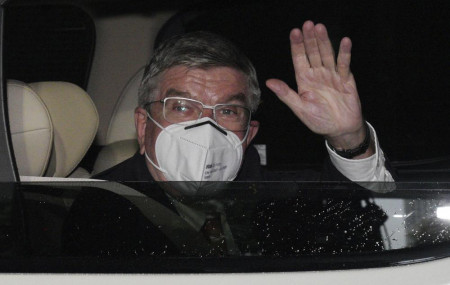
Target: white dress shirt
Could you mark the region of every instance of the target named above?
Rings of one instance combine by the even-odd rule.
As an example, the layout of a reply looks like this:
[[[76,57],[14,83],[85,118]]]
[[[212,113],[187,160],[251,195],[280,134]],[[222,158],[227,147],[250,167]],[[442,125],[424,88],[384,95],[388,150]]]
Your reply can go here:
[[[374,183],[372,182],[395,182],[390,172],[385,168],[385,159],[384,154],[380,147],[375,130],[369,123],[368,124],[372,138],[375,144],[375,153],[369,157],[361,159],[347,159],[340,156],[330,148],[327,142],[325,144],[331,160],[334,166],[346,177],[351,181],[360,182],[365,182],[363,183],[357,183],[367,188],[376,191],[384,192],[393,190],[393,184],[391,183],[386,184]]]

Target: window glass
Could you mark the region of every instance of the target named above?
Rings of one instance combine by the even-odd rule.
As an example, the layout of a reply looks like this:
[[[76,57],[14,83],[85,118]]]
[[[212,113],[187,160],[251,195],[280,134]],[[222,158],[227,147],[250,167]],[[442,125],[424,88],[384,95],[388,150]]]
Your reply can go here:
[[[388,193],[377,193],[362,189],[357,184],[341,183],[212,183],[201,185],[195,196],[179,196],[170,190],[171,187],[199,187],[199,184],[147,183],[77,182],[18,183],[9,197],[1,196],[2,240],[13,233],[18,237],[14,248],[2,247],[0,263],[11,257],[15,268],[27,269],[35,258],[49,259],[47,265],[35,267],[37,271],[113,272],[204,272],[210,270],[214,272],[281,271],[299,270],[361,268],[406,264],[448,256],[450,197],[447,185],[427,184],[379,184],[379,189],[396,190]],[[221,220],[214,226],[219,232],[207,228],[215,216]],[[85,266],[74,265],[76,260],[86,260]],[[16,219],[4,219],[5,213]],[[213,260],[208,267],[203,260]],[[182,260],[189,260],[193,262],[185,265]],[[273,263],[273,258],[279,259],[280,263]],[[114,265],[108,271],[105,266]],[[122,263],[125,258],[130,265]]]

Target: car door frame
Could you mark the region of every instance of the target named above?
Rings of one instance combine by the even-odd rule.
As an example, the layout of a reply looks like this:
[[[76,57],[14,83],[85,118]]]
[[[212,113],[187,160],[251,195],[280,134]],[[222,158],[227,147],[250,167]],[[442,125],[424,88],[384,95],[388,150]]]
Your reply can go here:
[[[6,92],[6,80],[3,67],[4,62],[3,58],[4,48],[4,27],[5,5],[9,0],[0,0],[0,182],[14,182],[18,181],[18,173],[16,165],[10,130],[7,99]]]

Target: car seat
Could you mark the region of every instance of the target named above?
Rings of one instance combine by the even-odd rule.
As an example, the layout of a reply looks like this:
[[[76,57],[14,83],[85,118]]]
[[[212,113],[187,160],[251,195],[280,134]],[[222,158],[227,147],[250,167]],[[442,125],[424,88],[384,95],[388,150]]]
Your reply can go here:
[[[138,102],[138,91],[143,75],[145,67],[141,67],[132,77],[128,82],[119,97],[119,99],[115,106],[108,128],[106,138],[106,144],[100,151],[95,162],[93,169],[92,174],[96,174],[113,166],[133,156],[139,147],[137,140],[137,136],[135,128],[134,117],[134,110],[137,106]]]
[[[14,80],[7,80],[7,87],[8,109],[11,136],[17,168],[20,176],[43,176],[47,168],[51,153],[53,140],[53,127],[49,113],[42,99],[26,84],[22,82]]]
[[[50,81],[48,82],[40,82],[30,83],[29,85],[34,91],[41,98],[49,112],[53,126],[53,145],[48,166],[44,176],[51,177],[74,177],[85,178],[91,176],[87,170],[77,167],[89,149],[95,137],[99,122],[99,118],[96,107],[88,94],[82,89],[73,83]]]

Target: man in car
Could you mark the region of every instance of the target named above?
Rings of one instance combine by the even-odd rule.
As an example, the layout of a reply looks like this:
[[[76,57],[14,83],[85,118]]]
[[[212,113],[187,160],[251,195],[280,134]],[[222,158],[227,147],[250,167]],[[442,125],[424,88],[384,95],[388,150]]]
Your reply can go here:
[[[77,197],[65,222],[63,244],[69,254],[121,255],[161,255],[182,253],[191,242],[184,239],[190,230],[203,234],[219,254],[237,254],[248,247],[250,252],[285,252],[330,251],[339,246],[346,250],[381,249],[379,227],[384,221],[384,213],[374,205],[362,208],[360,198],[344,203],[335,199],[315,200],[308,197],[258,203],[240,207],[238,202],[233,204],[237,216],[249,217],[246,226],[228,223],[232,217],[218,201],[195,204],[199,189],[206,190],[197,181],[264,181],[281,179],[261,170],[257,151],[249,146],[258,131],[259,123],[251,119],[251,115],[258,107],[260,95],[256,73],[250,61],[230,42],[218,36],[203,32],[195,32],[171,38],[158,47],[145,73],[139,93],[139,104],[134,113],[140,151],[129,159],[99,174],[95,178],[117,181],[188,181],[184,183],[133,184],[133,188],[156,201],[158,205],[143,205],[111,192],[89,189]],[[385,158],[378,144],[374,129],[364,121],[355,82],[349,68],[351,43],[349,38],[342,39],[336,62],[325,26],[306,21],[301,29],[295,29],[290,33],[291,49],[298,91],[293,90],[280,80],[270,79],[266,84],[312,131],[325,137],[330,157],[321,176],[312,172],[298,173],[288,180],[315,180],[392,181],[392,176],[385,166]],[[284,240],[282,250],[271,247],[280,240]],[[322,240],[317,238],[319,231],[327,238]],[[187,224],[183,231],[178,228],[180,224]],[[278,235],[289,232],[290,238]],[[161,220],[162,215],[170,218]]]
[[[193,33],[172,38],[158,47],[145,73],[139,94],[139,104],[135,112],[135,121],[140,149],[138,154],[121,164],[96,176],[101,179],[127,181],[220,181],[243,180],[262,181],[277,179],[261,171],[257,155],[253,149],[248,147],[258,131],[259,123],[251,119],[251,114],[256,111],[261,97],[255,70],[249,60],[233,45],[223,38],[207,33]],[[349,38],[342,39],[336,61],[325,26],[308,21],[303,24],[303,30],[295,29],[290,33],[291,50],[298,90],[294,91],[278,79],[268,79],[266,84],[295,114],[307,127],[317,134],[324,136],[331,163],[322,175],[322,180],[343,180],[342,174],[348,179],[355,181],[392,181],[392,176],[385,166],[385,158],[378,144],[375,132],[371,126],[364,121],[355,81],[350,71],[351,43]],[[296,179],[317,181],[317,177],[300,177]]]

